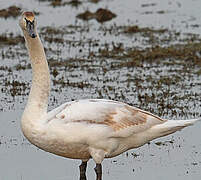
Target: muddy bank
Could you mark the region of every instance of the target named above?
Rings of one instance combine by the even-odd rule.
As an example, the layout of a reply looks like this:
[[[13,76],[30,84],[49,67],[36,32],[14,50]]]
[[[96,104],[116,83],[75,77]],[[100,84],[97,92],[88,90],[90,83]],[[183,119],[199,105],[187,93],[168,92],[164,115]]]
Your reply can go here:
[[[15,18],[19,16],[22,12],[21,13],[21,8],[16,6],[11,6],[6,9],[1,9],[0,12],[0,17],[8,18],[9,17],[14,17]]]
[[[99,23],[103,23],[104,22],[109,21],[117,16],[117,15],[113,13],[109,10],[107,9],[100,8],[95,12],[94,13],[89,11],[88,10],[83,13],[78,14],[76,17],[83,20],[87,20],[87,21],[92,19],[96,19]]]

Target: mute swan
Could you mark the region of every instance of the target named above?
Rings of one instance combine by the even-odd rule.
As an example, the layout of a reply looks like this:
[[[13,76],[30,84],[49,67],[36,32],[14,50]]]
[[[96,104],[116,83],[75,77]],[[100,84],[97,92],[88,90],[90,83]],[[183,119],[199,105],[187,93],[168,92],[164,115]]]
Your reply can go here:
[[[34,145],[48,152],[64,157],[83,160],[80,166],[80,179],[86,179],[85,173],[87,165],[87,161],[91,158],[95,161],[96,165],[95,170],[98,180],[102,180],[102,168],[101,163],[104,158],[110,158],[118,155],[130,149],[139,147],[156,138],[168,135],[188,126],[201,119],[183,120],[166,120],[150,113],[124,103],[110,100],[100,99],[91,99],[68,102],[49,112],[47,112],[48,97],[50,92],[50,76],[48,66],[44,49],[36,29],[36,20],[32,12],[24,12],[19,23],[24,35],[31,62],[33,74],[32,77],[32,85],[27,104],[23,113],[21,121],[21,128],[26,138]]]

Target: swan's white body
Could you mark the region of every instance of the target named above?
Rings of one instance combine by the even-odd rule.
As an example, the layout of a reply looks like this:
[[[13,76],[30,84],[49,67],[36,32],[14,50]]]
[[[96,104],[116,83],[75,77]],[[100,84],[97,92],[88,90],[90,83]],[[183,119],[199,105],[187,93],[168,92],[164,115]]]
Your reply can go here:
[[[84,162],[93,157],[95,162],[100,164],[104,158],[109,158],[120,154],[132,148],[136,148],[156,138],[170,134],[187,126],[191,125],[196,121],[201,119],[189,120],[180,120],[176,121],[172,120],[166,120],[154,115],[123,103],[110,100],[98,99],[91,99],[68,102],[49,112],[47,110],[48,99],[50,88],[50,80],[48,67],[43,47],[38,34],[36,38],[31,38],[21,24],[23,31],[30,57],[33,71],[33,77],[31,90],[28,102],[22,117],[21,125],[23,133],[31,143],[46,151],[69,158],[82,159]]]
[[[103,159],[116,156],[132,148],[136,148],[143,145],[153,139],[170,134],[185,127],[186,126],[191,125],[197,120],[184,120],[176,121],[164,120],[156,116],[149,113],[122,103],[114,101],[101,99],[89,99],[87,100],[83,100],[68,102],[62,105],[46,114],[44,114],[38,122],[31,125],[27,124],[23,124],[24,128],[23,128],[25,135],[32,143],[46,151],[69,158],[87,160],[92,157],[97,163],[101,163]]]

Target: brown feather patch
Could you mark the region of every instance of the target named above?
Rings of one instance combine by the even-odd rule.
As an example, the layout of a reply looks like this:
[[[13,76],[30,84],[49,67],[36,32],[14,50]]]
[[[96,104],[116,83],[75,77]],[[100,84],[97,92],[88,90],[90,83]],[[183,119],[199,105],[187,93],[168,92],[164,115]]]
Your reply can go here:
[[[136,111],[137,112],[144,116],[152,116],[152,117],[157,119],[158,120],[163,121],[165,120],[153,114],[146,111],[145,111],[138,109],[134,109],[131,107],[127,105],[124,107],[131,112],[133,113],[131,114],[135,115]]]
[[[110,126],[114,131],[118,131],[125,128],[132,126],[134,126],[146,123],[147,117],[147,115],[139,111],[129,107],[126,109],[129,111],[128,113],[124,112],[125,114],[122,119],[121,119],[118,121],[116,121],[114,115],[118,114],[116,113],[118,112],[111,112],[110,114],[106,115],[104,121],[98,122],[99,121],[87,120],[82,120],[72,121],[75,122],[84,122],[92,124],[100,124]]]

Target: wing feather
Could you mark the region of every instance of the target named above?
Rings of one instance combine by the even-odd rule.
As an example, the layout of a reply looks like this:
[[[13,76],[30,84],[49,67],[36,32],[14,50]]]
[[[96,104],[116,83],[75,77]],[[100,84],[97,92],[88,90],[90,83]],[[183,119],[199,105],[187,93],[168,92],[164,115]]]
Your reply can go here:
[[[134,131],[137,132],[150,128],[154,125],[163,123],[167,120],[161,119],[161,118],[150,113],[128,105],[124,103],[118,102],[117,101],[94,99],[92,100],[87,100],[74,101],[64,104],[58,108],[49,113],[48,122],[55,121],[59,121],[65,123],[86,123],[92,125],[102,125],[107,126],[115,132],[130,128]]]

